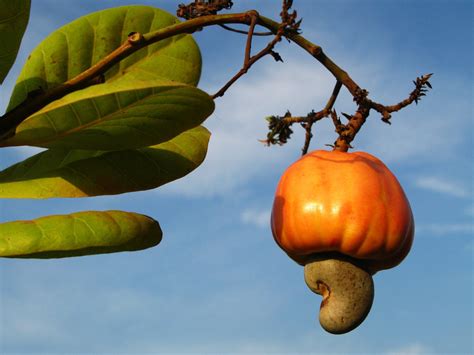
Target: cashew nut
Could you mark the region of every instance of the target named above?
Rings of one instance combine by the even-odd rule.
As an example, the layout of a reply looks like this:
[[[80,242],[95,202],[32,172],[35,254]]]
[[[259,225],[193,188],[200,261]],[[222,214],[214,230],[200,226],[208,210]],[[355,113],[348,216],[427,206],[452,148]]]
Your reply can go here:
[[[370,274],[358,266],[348,258],[342,257],[328,259],[321,257],[313,260],[306,264],[304,268],[305,281],[310,289],[314,292],[323,296],[320,309],[319,320],[322,327],[327,331],[334,334],[341,334],[349,332],[361,324],[368,314],[372,305],[374,294],[374,287],[372,278]]]

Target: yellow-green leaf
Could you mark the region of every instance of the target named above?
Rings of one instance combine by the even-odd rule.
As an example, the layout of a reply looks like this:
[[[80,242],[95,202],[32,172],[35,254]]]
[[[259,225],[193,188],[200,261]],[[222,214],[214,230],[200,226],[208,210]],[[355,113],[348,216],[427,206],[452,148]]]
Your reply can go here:
[[[57,258],[139,250],[149,248],[158,244],[162,238],[162,233],[159,223],[150,217],[135,213],[119,211],[88,211],[64,215],[58,215],[43,217],[33,220],[14,221],[0,224],[0,257],[39,258]]]
[[[214,103],[210,96],[195,87],[200,77],[201,61],[199,49],[190,35],[178,35],[142,49],[126,58],[105,73],[105,82],[72,93],[53,102],[29,117],[16,128],[14,136],[0,143],[0,146],[26,145],[53,148],[100,150],[130,149],[158,144],[202,123],[214,111]],[[177,18],[161,10],[145,6],[126,6],[96,12],[76,20],[52,33],[32,52],[19,77],[9,105],[9,110],[27,99],[29,91],[48,90],[69,80],[96,63],[126,40],[129,33],[154,31],[179,22]]]
[[[204,127],[197,127],[179,135],[171,140],[154,146],[132,150],[112,151],[103,151],[52,149],[45,151],[14,165],[0,173],[0,198],[40,198],[63,197],[80,197],[116,194],[127,192],[151,189],[185,176],[200,165],[205,158],[210,134]]]
[[[27,145],[40,147],[97,150],[109,150],[130,149],[154,145],[168,140],[183,132],[200,124],[214,111],[214,102],[208,94],[194,87],[162,79],[148,80],[134,76],[132,81],[129,77],[108,83],[96,85],[70,94],[52,103],[28,118],[17,127],[15,135],[7,140],[0,142],[0,146],[8,146]]]
[[[57,86],[76,76],[96,63],[123,43],[131,32],[145,33],[164,28],[179,22],[177,18],[163,10],[146,6],[123,6],[99,11],[77,19],[55,31],[50,35],[34,49],[19,76],[9,104],[8,110],[12,109],[25,100],[30,92],[40,90],[47,90]],[[106,83],[138,72],[144,73],[151,79],[163,78],[195,86],[199,80],[201,68],[201,58],[199,50],[191,35],[179,35],[158,42],[140,50],[123,60],[108,71],[105,76]]]
[[[0,0],[0,41],[1,45],[0,54],[0,84],[2,84],[6,76],[13,64],[17,56],[18,50],[20,46],[23,35],[28,23],[30,10],[30,0]]]

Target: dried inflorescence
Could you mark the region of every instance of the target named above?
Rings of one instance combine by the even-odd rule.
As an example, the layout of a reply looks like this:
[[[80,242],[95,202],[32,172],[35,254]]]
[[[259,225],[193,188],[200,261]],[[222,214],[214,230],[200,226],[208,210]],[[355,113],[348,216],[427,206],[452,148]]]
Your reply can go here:
[[[290,137],[285,135],[292,123],[299,122],[306,129],[305,143],[303,149],[303,155],[307,153],[309,144],[312,137],[312,125],[317,121],[327,116],[331,116],[338,138],[331,146],[336,150],[345,151],[352,147],[351,143],[368,117],[372,108],[381,114],[383,122],[390,124],[391,113],[398,111],[414,102],[416,105],[432,86],[429,80],[433,74],[428,74],[417,78],[414,82],[415,88],[409,95],[409,97],[395,105],[387,106],[377,103],[369,99],[367,90],[357,87],[353,94],[353,100],[357,105],[356,112],[352,115],[345,113],[340,113],[347,119],[347,123],[342,123],[335,110],[331,110],[340,90],[334,90],[330,100],[324,109],[316,113],[313,112],[303,117],[293,117],[286,115],[282,117],[276,116],[271,116],[272,120],[270,120],[268,138],[263,142],[268,145],[277,144],[281,145],[287,142]],[[281,134],[279,130],[282,130],[284,140],[280,139]]]
[[[414,101],[417,104],[420,99],[424,96],[426,96],[426,91],[427,93],[428,89],[432,89],[432,86],[429,81],[430,77],[434,74],[431,73],[417,78],[413,83],[415,84],[415,88],[410,95],[410,99]]]
[[[284,116],[271,116],[267,117],[269,131],[266,140],[262,140],[260,141],[269,146],[272,145],[282,145],[286,143],[290,137],[293,131],[290,127],[295,122],[287,119],[291,118],[291,114],[288,110]]]
[[[229,0],[206,0],[208,1],[200,0],[196,0],[192,3],[187,5],[184,4],[180,4],[177,11],[177,17],[183,18],[187,20],[198,17],[217,14],[220,11],[224,9],[229,9],[233,6],[233,2]]]
[[[291,14],[289,10],[290,10],[293,4],[293,0],[284,0],[282,6],[282,10],[280,15],[282,22],[282,27],[285,32],[293,34],[300,34],[300,27],[302,19],[297,20],[297,12],[295,9]]]

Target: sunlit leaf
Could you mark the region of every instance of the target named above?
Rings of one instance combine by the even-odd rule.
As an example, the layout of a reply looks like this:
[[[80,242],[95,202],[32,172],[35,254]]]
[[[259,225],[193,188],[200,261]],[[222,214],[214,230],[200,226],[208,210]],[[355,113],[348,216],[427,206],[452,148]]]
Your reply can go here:
[[[28,145],[52,148],[85,149],[94,150],[113,150],[145,147],[166,141],[181,133],[202,123],[214,111],[214,103],[210,96],[197,88],[166,80],[139,80],[135,75],[132,80],[125,78],[108,83],[96,85],[70,94],[59,100],[55,101],[27,119],[18,126],[14,136],[0,143],[0,146]]]
[[[8,110],[16,106],[26,99],[28,92],[39,90],[47,90],[65,82],[83,72],[122,44],[126,40],[129,33],[134,32],[145,33],[163,28],[179,22],[177,18],[162,10],[145,6],[125,6],[100,11],[80,18],[66,25],[49,35],[30,55],[19,77],[9,104]],[[123,60],[108,71],[105,76],[106,82],[114,81],[118,78],[139,72],[144,73],[151,79],[163,78],[191,85],[196,85],[199,79],[201,67],[201,58],[199,49],[190,35],[180,35],[161,41],[140,50]]]
[[[57,215],[44,217],[33,220],[8,222],[0,224],[0,257],[43,258],[56,258],[87,255],[139,250],[149,248],[158,244],[162,238],[162,232],[158,222],[151,218],[137,213],[117,211],[88,211],[64,215]]]
[[[171,140],[155,146],[133,150],[111,151],[94,151],[55,149],[45,151],[14,165],[0,173],[0,198],[40,198],[63,197],[80,197],[115,194],[127,192],[151,189],[185,176],[200,165],[205,157],[210,134],[204,127],[198,127],[183,133]]]
[[[16,58],[21,41],[28,22],[30,10],[30,0],[0,0],[0,41],[1,45],[0,54],[0,84],[2,84],[5,78]]]

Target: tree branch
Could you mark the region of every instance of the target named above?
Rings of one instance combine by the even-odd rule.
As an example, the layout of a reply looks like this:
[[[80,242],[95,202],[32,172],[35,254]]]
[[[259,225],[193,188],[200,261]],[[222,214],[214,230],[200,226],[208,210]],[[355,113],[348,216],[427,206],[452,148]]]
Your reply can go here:
[[[16,127],[29,116],[33,114],[52,102],[65,96],[70,93],[87,87],[97,83],[97,78],[104,74],[106,71],[122,60],[140,49],[164,39],[185,33],[191,33],[203,27],[219,24],[231,23],[250,24],[251,19],[255,16],[256,11],[250,11],[245,13],[218,15],[212,15],[200,17],[183,22],[152,32],[146,34],[134,33],[121,45],[94,65],[75,77],[62,84],[37,95],[29,97],[19,105],[8,112],[0,118],[0,141],[4,140],[13,135]]]
[[[325,117],[329,116],[332,110],[333,105],[334,105],[338,95],[342,86],[341,82],[337,81],[334,88],[332,93],[325,106],[324,109],[315,114],[313,118],[309,115],[307,116],[309,120],[306,124],[302,124],[306,131],[305,136],[305,141],[304,145],[302,149],[302,155],[307,154],[311,140],[313,136],[312,131],[312,127],[315,122]]]
[[[386,123],[390,124],[391,113],[396,112],[409,105],[415,102],[417,105],[418,103],[424,95],[425,97],[428,90],[433,88],[429,81],[433,73],[421,76],[412,82],[415,84],[415,88],[409,95],[409,97],[394,105],[387,106],[371,101],[370,102],[370,107],[382,114],[382,120]]]
[[[372,109],[381,113],[384,121],[389,122],[391,112],[395,112],[407,106],[413,102],[417,103],[431,86],[428,80],[431,74],[420,77],[415,82],[415,88],[408,98],[395,105],[387,106],[374,102],[367,98],[367,92],[359,87],[355,81],[326,55],[320,46],[309,41],[297,33],[300,21],[296,22],[296,11],[289,15],[288,11],[291,6],[291,1],[283,1],[282,24],[262,16],[253,10],[244,13],[200,16],[147,34],[134,33],[119,47],[94,65],[77,76],[58,86],[36,95],[31,94],[25,101],[5,114],[0,119],[0,141],[5,139],[14,134],[16,127],[28,117],[52,102],[74,91],[102,82],[105,72],[122,60],[140,49],[164,39],[181,34],[188,34],[212,25],[241,24],[250,25],[243,67],[223,88],[212,97],[216,98],[222,96],[229,87],[245,73],[257,61],[268,54],[272,55],[276,60],[281,60],[280,56],[272,49],[284,37],[298,45],[320,62],[336,78],[337,83],[325,108],[317,113],[312,112],[305,117],[295,118],[290,115],[283,118],[282,122],[286,125],[290,122],[296,122],[305,123],[307,132],[303,151],[307,150],[312,135],[311,129],[314,122],[330,114],[333,106],[341,87],[345,86],[354,98],[358,106],[357,112],[352,116],[346,128],[335,143],[335,150],[347,150],[355,136]],[[250,55],[252,38],[256,34],[254,31],[256,24],[265,27],[275,35],[274,39],[263,49],[254,56]]]
[[[281,145],[286,143],[290,136],[293,132],[290,128],[291,125],[295,123],[300,123],[302,127],[306,129],[305,142],[302,151],[302,155],[307,154],[312,137],[312,127],[314,123],[330,115],[333,106],[336,100],[342,86],[342,82],[337,81],[332,93],[325,106],[321,111],[315,112],[313,109],[307,116],[301,117],[293,117],[288,110],[283,117],[277,116],[273,116],[267,117],[270,132],[267,135],[267,140],[260,140],[267,145],[272,145],[277,144]]]
[[[347,73],[337,65],[328,57],[325,54],[320,46],[309,41],[299,34],[291,33],[286,33],[284,36],[302,48],[322,64],[328,71],[332,73],[334,77],[344,85],[353,96],[360,88]],[[266,17],[260,16],[258,24],[269,29],[275,33],[278,25],[278,23]]]
[[[346,125],[342,125],[339,119],[335,120],[334,115],[336,117],[335,110],[333,116],[333,121],[336,127],[336,131],[339,135],[333,146],[333,150],[337,151],[346,152],[351,148],[352,148],[350,144],[354,139],[356,135],[359,131],[365,122],[370,112],[370,107],[365,103],[360,104],[355,114],[351,116],[345,115],[350,120]]]
[[[281,39],[283,35],[283,31],[278,31],[273,40],[263,49],[254,56],[250,57],[251,44],[252,40],[252,36],[255,25],[258,19],[257,15],[255,18],[255,23],[252,19],[251,24],[249,29],[247,42],[245,55],[244,64],[240,71],[233,77],[216,93],[211,97],[214,99],[224,96],[225,92],[241,77],[248,72],[248,69],[256,62],[268,54],[272,54],[277,61],[282,59],[274,53],[273,50],[275,46]]]
[[[283,35],[303,48],[317,59],[342,83],[352,92],[353,87],[358,87],[347,74],[323,54],[321,47],[312,43],[291,31],[282,31],[280,23],[258,15],[256,11],[252,10],[244,13],[202,16],[146,34],[134,33],[127,41],[94,65],[77,76],[62,84],[34,97],[30,97],[22,103],[1,117],[0,122],[0,141],[5,139],[14,134],[14,130],[22,121],[48,104],[74,91],[85,88],[96,83],[97,79],[118,62],[142,48],[164,39],[185,33],[191,33],[208,26],[223,24],[249,24],[257,14],[258,18],[257,24],[266,28],[276,35],[274,41]],[[250,66],[256,61],[265,55],[271,53],[270,49],[274,46],[273,40],[268,46],[249,61]],[[238,73],[233,79],[229,86],[245,73]]]

